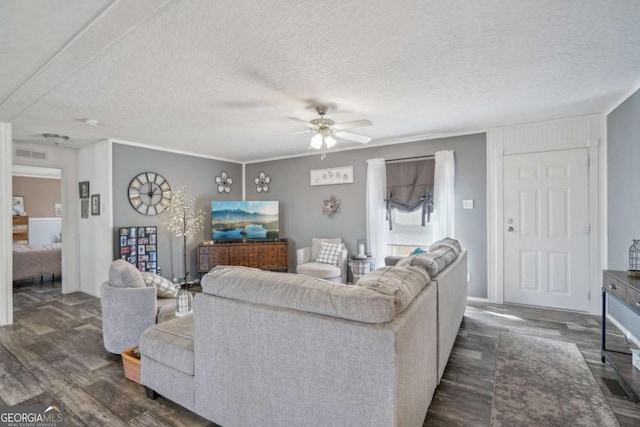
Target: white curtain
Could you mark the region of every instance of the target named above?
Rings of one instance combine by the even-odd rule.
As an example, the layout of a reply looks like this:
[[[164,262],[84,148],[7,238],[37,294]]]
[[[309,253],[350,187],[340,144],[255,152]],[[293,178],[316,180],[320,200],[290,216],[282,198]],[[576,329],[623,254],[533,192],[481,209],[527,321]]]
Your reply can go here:
[[[366,227],[368,248],[372,255],[376,260],[376,268],[384,265],[384,258],[387,252],[387,245],[388,235],[385,216],[386,212],[385,197],[386,199],[386,167],[384,159],[371,159],[367,161],[366,202]]]
[[[434,190],[434,209],[433,213],[434,231],[434,239],[437,240],[447,237],[455,238],[455,212],[454,189],[455,168],[454,151],[440,151],[435,153]]]

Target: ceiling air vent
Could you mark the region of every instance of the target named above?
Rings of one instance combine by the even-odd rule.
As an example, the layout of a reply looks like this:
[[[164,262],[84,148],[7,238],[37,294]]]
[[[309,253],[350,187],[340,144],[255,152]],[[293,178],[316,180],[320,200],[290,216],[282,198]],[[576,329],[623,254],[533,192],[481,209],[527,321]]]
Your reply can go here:
[[[16,148],[15,153],[16,158],[24,158],[40,160],[47,160],[47,153],[44,151],[38,151],[21,149],[17,149]]]

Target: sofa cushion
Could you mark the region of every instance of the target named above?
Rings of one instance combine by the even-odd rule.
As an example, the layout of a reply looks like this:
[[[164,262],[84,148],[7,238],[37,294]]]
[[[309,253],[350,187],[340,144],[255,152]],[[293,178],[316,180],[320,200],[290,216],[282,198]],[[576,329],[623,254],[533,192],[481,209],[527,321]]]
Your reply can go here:
[[[141,274],[133,265],[123,260],[119,259],[112,262],[109,268],[109,282],[111,286],[125,288],[131,287],[136,288],[142,288],[146,286]]]
[[[323,263],[333,265],[338,265],[338,261],[341,254],[345,246],[342,243],[336,244],[326,242],[322,242],[318,256],[316,260],[317,263]]]
[[[177,290],[173,283],[167,279],[159,275],[147,272],[141,272],[144,281],[146,286],[155,286],[157,289],[157,298],[177,298]]]
[[[395,255],[385,256],[385,265],[388,266],[395,266],[403,257],[401,256]]]
[[[193,316],[189,315],[184,317],[178,318],[151,326],[141,334],[139,347],[142,355],[191,376],[194,376],[194,350],[193,327]]]
[[[342,272],[340,268],[335,265],[332,265],[324,263],[313,262],[309,262],[304,264],[298,265],[296,269],[297,273],[313,277],[324,279],[329,279],[341,276]]]
[[[452,249],[457,257],[461,251],[461,247],[459,241],[448,237],[435,242],[429,246],[428,251],[432,252],[443,247]]]
[[[334,244],[338,244],[342,243],[342,239],[340,238],[313,238],[312,240],[311,255],[311,260],[316,260],[318,256],[321,246],[322,242],[325,242]]]
[[[390,266],[379,268],[372,272],[367,274],[358,280],[356,286],[365,286],[378,292],[395,297],[394,301],[396,314],[398,314],[408,307],[422,290],[430,281],[430,278],[425,269],[417,267],[399,267]]]
[[[443,247],[434,251],[406,257],[397,262],[396,266],[400,267],[415,266],[420,267],[425,269],[431,278],[433,278],[455,260],[456,255],[451,248]]]
[[[269,272],[247,267],[218,266],[205,275],[201,281],[204,293],[247,302],[291,309],[369,323],[382,323],[389,322],[395,317],[394,297],[364,287],[336,284],[320,279],[298,274]]]

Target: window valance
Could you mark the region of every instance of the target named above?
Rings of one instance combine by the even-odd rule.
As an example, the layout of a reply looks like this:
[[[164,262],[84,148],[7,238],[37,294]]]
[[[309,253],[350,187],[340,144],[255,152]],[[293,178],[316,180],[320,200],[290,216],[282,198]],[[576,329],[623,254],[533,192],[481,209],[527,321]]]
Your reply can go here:
[[[389,229],[392,230],[391,211],[394,209],[404,212],[413,212],[422,208],[422,225],[425,226],[425,218],[430,219],[430,215],[433,211],[433,194],[435,159],[420,160],[386,164],[387,197],[385,201],[387,213],[386,217],[389,222]]]

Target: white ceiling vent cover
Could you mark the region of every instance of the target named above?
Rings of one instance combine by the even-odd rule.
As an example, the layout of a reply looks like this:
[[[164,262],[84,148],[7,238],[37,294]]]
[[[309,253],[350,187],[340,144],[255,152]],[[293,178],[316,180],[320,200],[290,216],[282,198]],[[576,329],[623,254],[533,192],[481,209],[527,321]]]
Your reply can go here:
[[[45,151],[40,151],[20,149],[16,149],[15,152],[15,157],[18,158],[25,158],[39,160],[47,160],[49,154]]]

